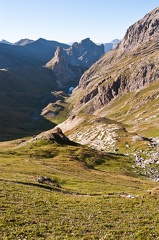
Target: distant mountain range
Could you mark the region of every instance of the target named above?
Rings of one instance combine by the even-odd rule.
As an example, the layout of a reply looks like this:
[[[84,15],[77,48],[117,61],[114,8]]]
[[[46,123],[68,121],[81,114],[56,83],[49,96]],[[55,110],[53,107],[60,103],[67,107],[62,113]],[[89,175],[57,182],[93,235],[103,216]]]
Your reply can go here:
[[[0,107],[2,111],[0,113],[0,131],[3,131],[2,138],[7,140],[12,134],[15,136],[21,136],[27,134],[26,132],[32,132],[32,130],[40,130],[43,125],[35,124],[35,119],[40,119],[40,113],[42,109],[48,101],[54,102],[55,97],[51,92],[59,90],[63,90],[68,93],[70,87],[77,87],[80,78],[85,71],[104,54],[104,45],[98,46],[89,39],[82,40],[80,43],[74,43],[72,46],[54,41],[49,41],[41,38],[35,41],[24,39],[13,44],[0,43]],[[49,121],[44,121],[46,126],[50,127]],[[6,129],[6,123],[8,127],[7,133],[2,130]]]
[[[14,45],[23,46],[30,43],[34,42],[34,40],[32,40],[25,38],[27,39],[22,39],[17,42],[14,43]]]
[[[0,43],[3,43],[11,45],[15,44],[13,45],[23,46],[27,44],[35,42],[33,41],[35,40],[31,40],[26,38],[24,39],[22,39],[14,43],[11,43],[5,40],[0,41]],[[104,45],[104,47],[105,53],[111,50],[112,49],[113,49],[119,44],[121,40],[117,39],[112,40],[111,42],[107,43],[103,43]],[[70,42],[65,45],[71,46],[75,43],[74,42]],[[102,43],[101,44],[97,44],[97,45],[101,45]]]
[[[47,63],[53,56],[56,50],[57,46],[59,46],[63,48],[67,48],[70,46],[54,41],[49,41],[41,38],[29,44],[21,45],[12,45],[4,44],[0,43],[0,68],[15,68],[27,66],[41,66]]]
[[[12,43],[11,43],[3,39],[0,41],[0,43],[2,43],[12,45],[14,44]]]

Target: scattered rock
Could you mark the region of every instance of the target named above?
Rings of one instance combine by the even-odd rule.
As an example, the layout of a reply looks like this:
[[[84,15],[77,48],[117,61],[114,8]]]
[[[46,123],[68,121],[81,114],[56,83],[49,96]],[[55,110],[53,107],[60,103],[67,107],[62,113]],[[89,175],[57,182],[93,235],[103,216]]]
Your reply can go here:
[[[127,198],[137,198],[138,196],[131,194],[124,193],[120,195],[120,197]]]
[[[52,179],[48,177],[40,176],[40,178],[39,176],[37,180],[39,183],[46,184],[50,184],[55,186],[56,187],[60,187],[60,186],[57,182],[56,180],[52,180]]]

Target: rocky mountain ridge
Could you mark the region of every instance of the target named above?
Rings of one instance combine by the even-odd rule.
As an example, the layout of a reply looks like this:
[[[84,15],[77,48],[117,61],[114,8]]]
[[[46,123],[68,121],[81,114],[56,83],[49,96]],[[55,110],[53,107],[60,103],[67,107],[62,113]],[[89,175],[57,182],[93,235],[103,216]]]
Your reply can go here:
[[[63,50],[64,48],[65,56],[71,65],[83,65],[88,67],[99,59],[104,53],[104,49],[103,45],[99,46],[94,43],[89,39],[84,39],[79,43],[75,43],[70,47],[69,45],[55,41],[51,41],[41,38],[35,41],[27,39],[23,39],[14,44],[10,44],[0,43],[0,68],[16,68],[24,66],[40,66],[44,65],[52,59],[57,48],[57,47],[61,47]]]
[[[78,86],[73,92],[72,96],[68,101],[72,106],[72,111],[69,118],[63,123],[58,126],[67,134],[70,139],[79,143],[87,144],[102,151],[114,151],[118,149],[120,153],[130,152],[138,154],[142,148],[146,148],[145,153],[152,150],[150,146],[150,137],[158,137],[159,133],[158,116],[159,118],[159,44],[156,37],[159,29],[158,21],[159,17],[159,7],[147,15],[142,19],[129,28],[124,38],[117,48],[107,53],[86,71],[81,78]],[[146,32],[140,31],[136,32],[140,25],[145,26],[147,21],[149,26]],[[140,40],[138,44],[134,45],[135,38]],[[126,48],[129,34],[129,44]],[[142,40],[143,35],[148,37]]]
[[[72,46],[65,50],[66,54],[66,57],[70,64],[75,65],[82,65],[87,67],[88,68],[101,57],[104,53],[104,46],[103,44],[99,45],[97,45],[90,40],[90,38],[86,38],[79,43],[76,42],[72,44]]]
[[[41,38],[36,41],[32,42],[33,43],[22,45],[24,46],[16,45],[0,44],[0,68],[16,68],[30,66],[41,66],[45,64],[51,59],[53,55],[56,50],[57,46],[62,46],[60,47],[65,48],[69,47],[68,45],[54,41],[49,41]]]
[[[136,23],[129,27],[126,33],[124,38],[121,43],[120,46],[121,51],[126,52],[131,51],[135,49],[142,44],[147,43],[151,41],[158,41],[159,31],[159,8],[157,7],[152,11],[144,16],[141,20],[137,21]]]
[[[0,43],[12,45],[12,43],[7,41],[8,40],[2,39],[0,42]]]
[[[137,90],[143,88],[147,84],[158,79],[159,77],[159,61],[158,57],[159,47],[158,41],[156,39],[159,29],[158,21],[159,19],[159,7],[147,15],[142,19],[129,28],[124,38],[117,48],[111,51],[106,54],[87,71],[85,73],[80,80],[79,85],[73,93],[78,95],[78,92],[80,92],[80,100],[76,102],[76,110],[83,104],[90,103],[86,110],[89,112],[93,112],[108,103],[114,98],[119,95]],[[149,26],[145,31],[144,26]],[[148,39],[150,41],[147,43]]]

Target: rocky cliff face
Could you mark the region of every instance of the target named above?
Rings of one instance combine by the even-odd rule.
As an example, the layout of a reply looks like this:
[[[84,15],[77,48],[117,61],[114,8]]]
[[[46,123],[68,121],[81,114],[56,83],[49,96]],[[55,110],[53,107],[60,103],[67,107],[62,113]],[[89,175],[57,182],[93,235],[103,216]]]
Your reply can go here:
[[[124,38],[117,48],[104,55],[101,59],[97,62],[84,74],[80,80],[79,86],[74,92],[74,96],[77,95],[79,100],[76,102],[76,106],[75,110],[79,110],[82,105],[87,103],[87,112],[91,113],[109,103],[113,99],[118,96],[126,93],[135,91],[141,89],[149,83],[158,79],[159,77],[159,45],[157,39],[159,35],[159,8],[155,9],[144,17],[144,18],[137,22],[128,29]]]
[[[77,86],[78,83],[80,78],[84,72],[84,68],[81,66],[74,66],[69,63],[66,58],[64,54],[64,52],[62,48],[58,47],[55,53],[53,58],[45,65],[45,67],[51,69],[54,73],[57,79],[56,81],[57,81],[59,89],[60,89],[71,86]]]
[[[83,40],[79,43],[75,42],[72,46],[66,49],[61,49],[63,48],[58,47],[53,58],[45,65],[48,68],[52,69],[56,76],[59,87],[59,88],[63,88],[67,86],[77,86],[80,78],[84,72],[86,70],[101,57],[104,53],[104,45],[99,46],[94,43],[88,38]]]
[[[103,44],[99,45],[97,45],[90,40],[90,38],[86,38],[79,43],[75,42],[71,47],[65,50],[66,54],[66,57],[70,64],[75,65],[82,65],[87,67],[88,68],[100,58],[104,53],[104,46]]]
[[[127,52],[135,49],[141,45],[139,44],[147,43],[152,40],[158,40],[159,32],[159,8],[157,8],[145,15],[145,17],[138,21],[133,25],[129,27],[121,44],[120,45],[120,49],[125,52]]]

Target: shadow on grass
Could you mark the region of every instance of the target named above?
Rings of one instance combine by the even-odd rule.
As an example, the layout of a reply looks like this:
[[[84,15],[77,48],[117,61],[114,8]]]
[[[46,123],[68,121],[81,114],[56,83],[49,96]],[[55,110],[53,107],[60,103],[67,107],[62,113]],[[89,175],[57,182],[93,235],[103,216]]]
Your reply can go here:
[[[92,194],[80,193],[69,190],[67,189],[66,191],[64,188],[52,186],[50,184],[50,186],[48,185],[36,183],[24,182],[15,180],[15,181],[8,180],[2,179],[0,179],[0,182],[15,184],[19,184],[23,185],[36,187],[47,190],[58,192],[64,194],[72,195],[83,196],[99,196],[102,194],[94,194],[96,193]]]
[[[0,121],[0,142],[8,141],[33,136],[38,134],[44,131],[50,130],[56,126],[56,124],[46,119],[41,117],[37,120],[30,119],[25,121],[25,117],[22,121],[21,118],[16,117],[16,122],[11,119],[8,120],[6,124],[4,122]]]

